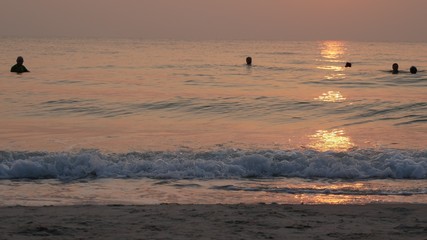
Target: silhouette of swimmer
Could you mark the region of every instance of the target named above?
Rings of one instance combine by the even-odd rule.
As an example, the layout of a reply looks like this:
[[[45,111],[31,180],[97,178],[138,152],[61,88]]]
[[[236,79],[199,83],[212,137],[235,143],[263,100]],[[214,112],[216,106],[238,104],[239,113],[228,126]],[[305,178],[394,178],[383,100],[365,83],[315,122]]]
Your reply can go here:
[[[398,74],[399,72],[398,67],[399,69],[399,65],[396,63],[395,62],[392,66],[392,74]]]
[[[416,74],[418,70],[417,69],[415,66],[412,66],[410,69],[410,73],[412,74]]]
[[[346,62],[345,67],[347,68],[351,68],[352,67],[352,63],[350,62]]]
[[[20,73],[29,72],[27,68],[23,65],[24,61],[23,57],[19,56],[16,61],[17,63],[13,66],[12,67],[10,71],[10,72],[14,72],[20,74]]]
[[[251,57],[247,57],[246,59],[246,63],[248,66],[252,65],[252,58]]]

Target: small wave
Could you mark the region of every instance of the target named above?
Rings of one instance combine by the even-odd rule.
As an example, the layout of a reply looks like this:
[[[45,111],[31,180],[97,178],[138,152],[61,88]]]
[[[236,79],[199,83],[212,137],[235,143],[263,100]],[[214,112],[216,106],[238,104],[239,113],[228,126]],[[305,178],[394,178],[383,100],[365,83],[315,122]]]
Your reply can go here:
[[[76,153],[10,152],[0,152],[0,179],[52,179],[69,180],[85,178],[143,178],[166,179],[222,179],[255,178],[291,177],[310,178],[352,179],[427,179],[427,151],[399,150],[390,149],[386,150],[358,149],[347,152],[320,152],[312,150],[289,150],[249,151],[225,149],[216,151],[200,152],[190,151],[168,152],[132,152],[121,154],[104,154],[97,151],[83,151]]]
[[[357,120],[357,122],[348,125],[352,125],[374,121],[395,121],[394,125],[423,124],[421,123],[425,122],[426,117],[424,113],[427,109],[427,102],[402,103],[398,103],[377,101],[375,104],[356,104],[345,109],[339,109],[340,113],[348,112],[353,109],[356,110],[357,114],[351,115],[345,119],[348,120]]]
[[[371,196],[375,195],[390,196],[403,196],[422,195],[427,194],[427,189],[409,189],[405,190],[397,189],[392,190],[376,189],[367,189],[347,188],[331,189],[330,187],[318,188],[312,188],[284,187],[276,188],[259,186],[253,187],[246,187],[230,185],[226,185],[222,186],[215,186],[211,189],[230,191],[264,192],[278,193],[297,194],[320,194],[337,195],[364,196],[368,195]]]
[[[273,55],[296,55],[299,54],[295,52],[291,52],[281,51],[283,52],[277,51],[273,51],[275,52],[258,52],[257,54]]]
[[[338,86],[346,88],[377,88],[381,87],[381,85],[377,83],[373,82],[361,81],[357,82],[343,81],[339,79],[334,79],[330,80],[328,79],[325,79],[321,80],[311,80],[303,82],[303,84],[314,85],[325,85]]]
[[[410,121],[399,123],[394,125],[400,126],[398,125],[407,125],[421,123],[427,123],[427,117],[425,116],[424,115],[422,119],[418,119]]]

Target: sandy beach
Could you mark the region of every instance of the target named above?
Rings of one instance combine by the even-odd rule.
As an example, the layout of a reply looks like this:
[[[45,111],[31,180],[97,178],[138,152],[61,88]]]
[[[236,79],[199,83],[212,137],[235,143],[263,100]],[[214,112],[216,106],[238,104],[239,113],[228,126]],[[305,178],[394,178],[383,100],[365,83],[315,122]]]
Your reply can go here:
[[[119,205],[97,206],[62,206],[28,207],[17,206],[0,208],[1,221],[0,226],[0,239],[427,239],[427,205],[397,204],[340,205],[292,205],[264,204],[248,205],[244,204],[234,205],[189,205],[165,204],[159,205],[125,206]]]

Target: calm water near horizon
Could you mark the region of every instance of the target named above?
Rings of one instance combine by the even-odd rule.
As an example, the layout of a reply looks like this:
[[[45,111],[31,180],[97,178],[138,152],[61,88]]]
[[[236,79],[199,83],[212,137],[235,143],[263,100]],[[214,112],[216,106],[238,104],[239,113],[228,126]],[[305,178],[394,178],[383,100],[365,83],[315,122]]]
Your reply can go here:
[[[0,205],[91,204],[139,204],[168,202],[187,203],[254,203],[258,202],[309,203],[427,202],[427,43],[398,43],[327,41],[305,42],[267,41],[186,41],[111,39],[44,39],[0,38],[1,127],[0,134]],[[8,72],[19,54],[23,56],[30,73],[18,75]],[[393,75],[390,71],[393,62],[399,62],[401,73]],[[246,56],[253,57],[253,67],[244,65]],[[409,74],[411,65],[418,67],[418,74]],[[348,60],[354,65],[350,68],[343,67]]]

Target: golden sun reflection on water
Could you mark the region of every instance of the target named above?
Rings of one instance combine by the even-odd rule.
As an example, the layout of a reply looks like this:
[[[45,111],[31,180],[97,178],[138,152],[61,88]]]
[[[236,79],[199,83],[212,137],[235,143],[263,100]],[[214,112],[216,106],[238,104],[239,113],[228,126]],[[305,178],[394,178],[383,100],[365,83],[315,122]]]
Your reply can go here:
[[[344,71],[344,66],[342,65],[343,57],[346,53],[345,42],[337,41],[325,41],[320,43],[320,52],[322,59],[320,61],[325,63],[325,65],[315,67],[321,70],[325,70],[329,72],[325,77],[328,80],[339,79],[343,79],[347,76],[343,73]],[[341,64],[337,66],[338,62]],[[334,73],[330,73],[331,71]]]
[[[362,191],[367,187],[361,183],[337,183],[335,184],[331,184],[314,186],[311,188],[326,192],[323,194],[302,194],[295,196],[302,202],[307,202],[313,204],[357,204],[367,202],[371,202],[377,200],[373,197],[364,195],[336,194],[332,192],[350,191],[348,192],[355,191]],[[329,191],[332,193],[328,194],[328,192]]]
[[[343,71],[343,67],[339,66],[318,66],[317,69],[326,70],[331,70],[337,72]],[[343,73],[342,75],[344,75]]]
[[[341,73],[337,74],[333,74],[327,75],[326,74],[325,79],[329,80],[340,79],[345,79],[346,77],[346,75]]]
[[[342,92],[336,91],[329,91],[325,93],[316,98],[313,99],[315,100],[325,102],[343,102],[347,99],[340,93]]]
[[[356,146],[347,135],[346,137],[344,130],[335,129],[330,131],[326,130],[319,130],[314,134],[309,136],[312,142],[308,146],[314,149],[321,151],[346,151]]]
[[[304,203],[315,204],[330,204],[334,205],[345,204],[360,204],[365,203],[374,202],[378,199],[368,196],[360,196],[340,195],[326,194],[318,195],[302,194],[295,197],[298,198],[300,202]]]
[[[345,43],[341,41],[325,41],[321,43],[321,54],[323,58],[330,60],[335,60],[341,58],[341,56],[345,54],[346,50],[345,45]]]

